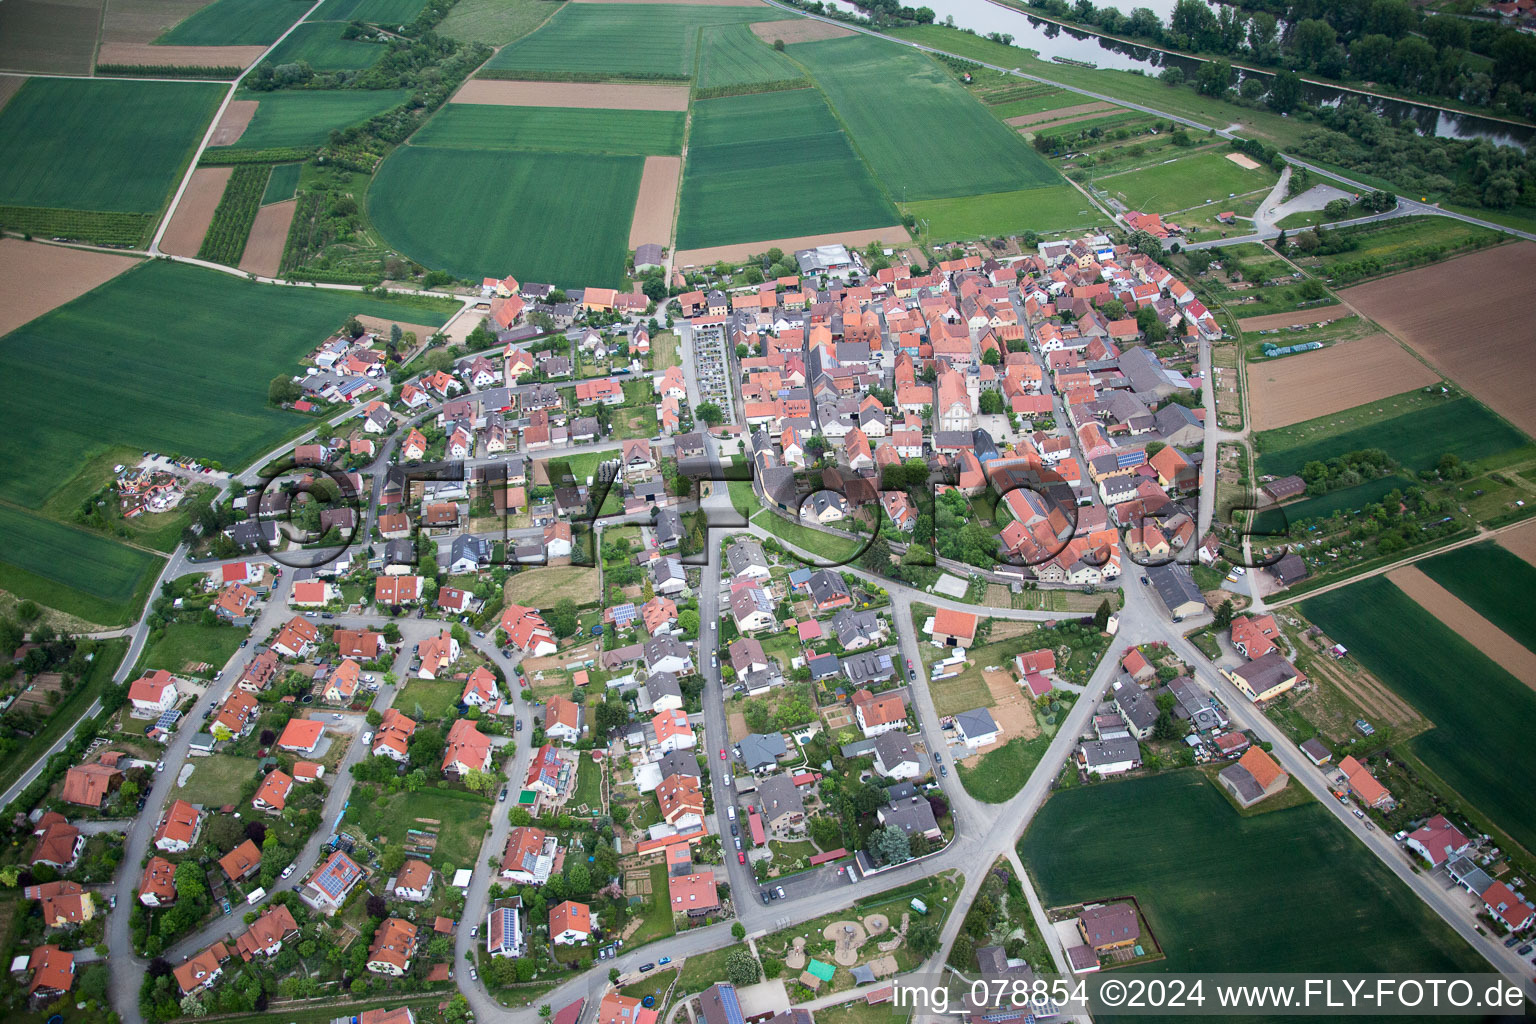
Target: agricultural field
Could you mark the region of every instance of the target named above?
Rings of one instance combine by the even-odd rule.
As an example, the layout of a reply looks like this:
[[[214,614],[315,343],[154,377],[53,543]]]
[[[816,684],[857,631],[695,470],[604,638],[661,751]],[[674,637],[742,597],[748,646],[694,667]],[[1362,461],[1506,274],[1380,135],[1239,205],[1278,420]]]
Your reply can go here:
[[[406,101],[410,95],[409,89],[390,90],[295,90],[255,93],[240,92],[236,100],[259,100],[255,115],[231,148],[258,150],[274,148],[317,146],[325,142],[330,130],[347,128]],[[221,150],[210,150],[211,155],[217,155]]]
[[[589,80],[612,80],[626,77],[683,80],[693,77],[701,27],[774,20],[795,16],[763,7],[737,7],[684,4],[575,4],[563,6],[536,32],[500,50],[487,64],[488,76]]]
[[[1301,602],[1300,611],[1331,639],[1348,647],[1350,655],[1434,722],[1435,727],[1411,741],[1411,748],[1431,771],[1528,850],[1536,849],[1536,790],[1510,783],[1509,767],[1523,762],[1536,721],[1536,690],[1520,682],[1385,578],[1374,577]]]
[[[0,505],[0,528],[8,540],[0,567],[0,589],[100,625],[113,626],[133,620],[164,560],[154,554],[5,505]]]
[[[563,0],[459,0],[449,11],[448,16],[436,27],[439,34],[456,41],[468,43],[481,42],[496,47],[503,46],[534,31],[562,6]]]
[[[295,163],[272,166],[261,201],[263,206],[292,199],[298,185],[303,165]]]
[[[317,21],[359,21],[386,27],[407,25],[414,21],[426,5],[426,0],[325,0],[312,17]]]
[[[1012,130],[966,92],[935,60],[909,48],[862,35],[790,45],[788,54],[807,68],[828,97],[860,154],[897,202],[991,194],[1062,183],[1059,175]],[[902,82],[899,98],[891,93],[891,82]]]
[[[1094,185],[1124,202],[1131,209],[1168,215],[1202,204],[1219,206],[1223,210],[1227,209],[1229,194],[1241,195],[1273,186],[1278,175],[1269,168],[1246,169],[1228,158],[1235,154],[1227,150],[1215,149],[1142,168],[1096,178]]]
[[[89,74],[102,14],[102,0],[7,0],[0,8],[0,69],[47,74]]]
[[[595,601],[598,596],[598,571],[594,568],[575,566],[555,566],[525,569],[516,574],[516,582],[508,586],[508,592],[516,594],[518,601],[539,607],[549,607],[567,598],[580,605]]]
[[[1375,970],[1384,962],[1406,971],[1474,971],[1487,968],[1480,957],[1317,803],[1241,817],[1203,772],[1187,769],[1134,780],[1067,789],[1050,796],[1017,847],[1047,907],[1113,896],[1134,895],[1167,958],[1154,969],[1174,971],[1239,971],[1259,962],[1272,971]]]
[[[702,43],[696,85],[700,89],[755,86],[804,78],[803,73],[799,67],[751,30],[746,23],[707,25],[702,31]]]
[[[1441,377],[1388,335],[1379,332],[1368,337],[1320,349],[1272,358],[1249,359],[1247,366],[1248,407],[1253,428],[1262,431],[1336,413],[1403,392],[1403,388],[1420,388],[1439,383]],[[1277,344],[1297,344],[1295,339],[1276,337]]]
[[[67,79],[30,79],[0,112],[0,138],[7,139],[7,158],[0,166],[0,207],[11,206],[155,214],[162,210],[222,99],[223,87],[215,84]]]
[[[1536,651],[1536,621],[1529,613],[1530,595],[1536,594],[1536,567],[1495,542],[1484,542],[1415,563],[1418,568],[1497,627],[1531,650]]]
[[[685,114],[680,111],[605,110],[578,108],[451,103],[446,105],[410,139],[413,146],[456,148],[466,150],[513,150],[525,152],[585,153],[615,155],[673,155],[681,153]]]
[[[140,260],[136,257],[50,245],[13,238],[2,238],[0,242],[0,279],[8,283],[7,301],[0,311],[0,336],[70,301],[135,266]]]
[[[384,44],[356,39],[342,38],[347,26],[344,22],[307,22],[299,26],[274,49],[266,61],[273,66],[304,61],[317,71],[322,72],[364,70],[377,62],[386,53]]]
[[[918,219],[918,227],[936,241],[997,236],[1032,231],[1043,234],[1063,233],[1101,223],[1104,219],[1085,197],[1068,183],[1025,190],[902,204],[902,210]]]
[[[216,0],[211,4],[198,11],[162,35],[156,42],[165,45],[190,46],[270,45],[290,26],[302,17],[311,5],[307,0]]]
[[[623,284],[628,238],[644,161],[641,157],[594,156],[565,153],[528,153],[405,146],[384,160],[368,192],[368,211],[375,228],[388,244],[422,263],[465,277],[478,277],[491,270],[568,286]],[[584,225],[579,243],[571,236],[571,225]]]
[[[1357,241],[1356,248],[1328,255],[1314,255],[1301,258],[1298,262],[1321,277],[1334,277],[1337,284],[1388,274],[1446,259],[1460,252],[1494,245],[1506,238],[1502,233],[1443,217],[1408,217],[1338,229],[1339,236]],[[1511,255],[1508,251],[1489,258],[1506,265]]]
[[[695,104],[682,190],[677,247],[687,249],[792,236],[883,227],[896,224],[900,218],[853,151],[820,93],[812,88],[700,101]]]
[[[297,369],[299,358],[354,313],[399,317],[398,304],[337,292],[252,285],[218,272],[162,261],[139,265],[101,287],[0,339],[0,367],[7,379],[31,381],[33,386],[15,391],[4,407],[5,457],[0,463],[0,493],[10,500],[35,507],[75,474],[92,454],[114,444],[166,452],[181,452],[240,466],[302,428],[305,419],[267,406],[267,385],[275,373]],[[445,317],[412,307],[409,318],[439,326]],[[216,358],[220,373],[208,372],[210,357]],[[90,418],[79,417],[79,409],[93,410]]]

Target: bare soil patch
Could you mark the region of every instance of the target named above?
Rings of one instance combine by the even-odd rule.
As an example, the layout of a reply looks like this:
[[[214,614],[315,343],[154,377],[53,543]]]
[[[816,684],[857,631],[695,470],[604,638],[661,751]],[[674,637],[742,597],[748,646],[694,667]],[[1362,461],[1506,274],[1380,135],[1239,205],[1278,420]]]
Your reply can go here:
[[[245,68],[260,58],[267,48],[260,46],[157,46],[146,43],[111,42],[101,44],[96,61],[97,65],[108,64],[141,65],[162,64],[193,67],[214,67],[233,66]],[[254,108],[254,101],[235,101],[239,103],[249,102]]]
[[[1346,307],[1338,304],[1248,318],[1238,320],[1238,326],[1244,331],[1261,331],[1292,326],[1302,326],[1313,325],[1345,318],[1354,314]]]
[[[108,281],[135,265],[140,260],[129,256],[89,251],[10,238],[0,238],[0,280],[6,283],[7,300],[0,304],[0,336],[5,334]]]
[[[1238,153],[1229,153],[1225,157],[1244,169],[1253,170],[1259,169],[1260,164],[1244,154]]]
[[[229,167],[196,168],[159,244],[162,250],[173,255],[192,257],[196,256],[233,169]]]
[[[1426,357],[1432,364],[1529,435],[1536,434],[1536,362],[1530,358],[1530,310],[1536,302],[1536,275],[1518,268],[1532,266],[1536,256],[1536,243],[1521,242],[1466,255],[1439,265],[1417,269],[1346,290],[1340,296]]]
[[[472,78],[466,81],[449,102],[489,105],[526,106],[545,106],[590,109],[685,111],[688,107],[690,92],[689,87],[638,84],[517,81]]]
[[[102,22],[101,40],[104,47],[107,43],[150,43],[176,25],[209,4],[213,0],[108,0]]]
[[[1002,729],[1004,741],[1020,736],[1027,740],[1040,735],[1040,728],[1030,700],[1023,690],[1007,671],[983,671],[983,677],[995,703],[990,711],[994,719]]]
[[[297,201],[291,199],[260,208],[255,219],[239,266],[240,270],[266,277],[275,277],[280,270],[281,260]]]
[[[877,241],[893,246],[905,243],[909,237],[904,227],[895,225],[888,227],[858,231],[741,243],[677,252],[674,264],[679,267],[697,266],[716,263],[723,260],[727,262],[742,262],[754,254],[759,254],[771,248],[778,248],[787,253],[826,244],[844,243],[850,247],[862,247]]]
[[[426,325],[417,324],[401,321],[390,320],[368,315],[358,315],[357,319],[362,323],[367,330],[388,337],[392,325],[398,324],[403,332],[414,332],[419,342],[423,342],[437,332],[438,328]]]
[[[1072,117],[1077,115],[1105,111],[1115,109],[1115,105],[1104,101],[1096,101],[1088,103],[1081,104],[1009,118],[1005,122],[1016,127],[1032,125]]]
[[[245,131],[257,110],[260,101],[250,100],[233,100],[228,103],[215,129],[209,146],[225,146],[234,144]]]
[[[1408,565],[1388,573],[1388,579],[1422,607],[1528,686],[1536,690],[1536,654],[1485,619],[1479,613],[1434,581],[1415,566]]]
[[[790,20],[752,23],[750,27],[752,32],[769,43],[781,39],[787,44],[844,37],[854,34],[852,30],[808,18]]]
[[[645,161],[628,243],[631,250],[642,244],[653,243],[670,246],[682,163],[681,156],[648,156]]]
[[[1530,520],[1514,528],[1499,534],[1497,540],[1499,544],[1512,553],[1536,566],[1536,520]]]
[[[1033,125],[1017,128],[1022,134],[1029,135],[1079,122],[1095,120],[1107,116],[1107,112],[1099,111],[1051,121],[1037,123]]]
[[[1386,334],[1378,333],[1359,340],[1340,343],[1324,349],[1267,360],[1255,360],[1248,363],[1247,376],[1250,419],[1255,430],[1273,429],[1340,411],[1437,382],[1439,376]]]
[[[0,109],[3,109],[8,100],[15,94],[26,81],[25,77],[14,75],[0,75]]]
[[[743,713],[737,712],[728,715],[728,729],[731,743],[737,743],[751,733],[747,725]]]

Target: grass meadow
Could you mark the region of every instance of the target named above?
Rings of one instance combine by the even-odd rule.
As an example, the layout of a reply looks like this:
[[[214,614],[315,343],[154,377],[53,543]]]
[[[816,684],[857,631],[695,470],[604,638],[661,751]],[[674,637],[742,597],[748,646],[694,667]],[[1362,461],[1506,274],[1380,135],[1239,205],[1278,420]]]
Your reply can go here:
[[[1532,595],[1536,595],[1536,567],[1493,541],[1489,541],[1420,561],[1417,567],[1500,629],[1529,649],[1536,651],[1536,618],[1531,615]]]
[[[682,111],[614,110],[449,103],[412,137],[412,146],[535,152],[580,153],[619,155],[676,155],[681,153],[685,115]]]
[[[408,146],[396,150],[379,168],[367,197],[370,220],[387,243],[423,263],[467,278],[494,272],[570,285],[620,286],[623,282],[629,232],[643,166],[643,158],[559,153],[529,153]],[[583,225],[580,237],[572,236],[572,225]]]
[[[1536,693],[1443,624],[1384,577],[1374,577],[1301,602],[1301,613],[1349,650],[1349,654],[1428,717],[1436,726],[1410,741],[1412,749],[1431,770],[1527,849],[1536,849],[1536,789],[1511,783],[1529,750],[1530,737],[1536,734]]]
[[[458,0],[437,28],[438,34],[462,42],[482,42],[492,46],[503,46],[534,31],[562,6],[563,0]]]
[[[930,200],[903,204],[903,211],[914,215],[933,240],[992,237],[1031,230],[1040,233],[1065,232],[1103,222],[1104,218],[1091,206],[1086,198],[1068,183],[1030,189],[956,198]]]
[[[1278,175],[1267,167],[1248,170],[1227,158],[1227,149],[1216,149],[1144,168],[1095,179],[1094,185],[1121,199],[1132,209],[1149,212],[1166,213],[1190,208],[1206,202],[1224,203],[1228,196],[1272,187]]]
[[[302,165],[297,163],[276,165],[272,168],[260,204],[267,205],[293,198],[301,176]]]
[[[301,24],[277,46],[266,59],[272,66],[303,61],[319,72],[364,70],[377,62],[386,52],[383,44],[356,39],[344,39],[343,34],[347,27],[346,23],[317,21]]]
[[[220,103],[224,87],[216,84],[84,79],[30,79],[0,111],[0,138],[6,139],[6,159],[0,162],[0,205],[156,214],[163,208]]]
[[[1046,907],[1134,894],[1167,958],[1154,971],[1279,971],[1377,971],[1386,963],[1401,971],[1474,971],[1488,968],[1471,949],[1317,803],[1243,817],[1201,772],[1188,770],[1063,790],[1050,797],[1017,847]]]
[[[317,20],[336,21],[350,21],[357,20],[386,27],[409,24],[417,17],[426,5],[426,0],[325,0],[313,17]]]
[[[197,624],[173,623],[164,628],[161,637],[150,644],[143,654],[138,668],[140,672],[161,669],[178,674],[210,677],[219,671],[239,648],[240,642],[248,635],[245,630],[227,625],[207,626]],[[211,665],[208,670],[192,673],[186,666],[200,663]]]
[[[189,46],[270,45],[290,26],[301,18],[310,6],[309,0],[216,0],[211,5],[202,8],[163,34],[156,42],[168,45]]]
[[[255,115],[233,147],[221,147],[211,151],[216,154],[231,149],[262,149],[286,147],[317,146],[325,142],[330,130],[347,128],[404,102],[411,96],[407,89],[369,91],[359,90],[244,92],[237,94],[238,99],[259,101]]]
[[[696,84],[701,89],[757,85],[801,78],[804,74],[799,67],[753,32],[746,23],[707,25],[702,31],[702,42]]]
[[[899,216],[853,151],[820,93],[812,88],[755,94],[696,102],[681,193],[678,244],[680,249],[888,226],[898,222]]]
[[[384,795],[373,785],[355,786],[343,823],[358,826],[370,841],[382,841],[386,847],[406,844],[411,831],[438,830],[437,844],[430,860],[433,867],[445,872],[449,868],[473,867],[494,805],[491,799],[475,794],[454,790],[440,790]]]
[[[132,621],[164,561],[151,553],[5,505],[0,505],[0,532],[7,538],[0,566],[0,589],[106,627]]]

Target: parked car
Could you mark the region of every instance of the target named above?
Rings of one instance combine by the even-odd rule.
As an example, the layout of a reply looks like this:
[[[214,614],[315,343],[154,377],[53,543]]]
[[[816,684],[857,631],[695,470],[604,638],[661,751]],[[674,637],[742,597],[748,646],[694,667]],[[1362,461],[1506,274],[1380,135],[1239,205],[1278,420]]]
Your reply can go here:
[[[1518,944],[1521,940],[1521,936],[1517,935],[1511,935],[1504,943],[1505,948],[1511,948]]]
[[[516,719],[514,731],[522,731],[523,727],[523,723],[521,719]]]
[[[766,905],[770,902],[770,898],[769,893],[765,890],[760,890],[760,897],[763,904]]]
[[[657,960],[658,965],[666,965],[672,962],[671,957],[662,957]]]
[[[941,776],[945,777],[949,774],[946,766],[939,764],[939,772]]]
[[[743,845],[739,836],[734,839],[735,847],[739,850],[743,849]]]
[[[787,898],[784,890],[782,886],[776,886],[776,892],[779,899],[783,899]]]
[[[498,802],[503,802],[506,800],[508,793],[508,789],[505,787],[503,787],[500,792],[498,798]]]
[[[649,962],[641,965],[639,968],[639,973],[645,973],[655,969],[657,965],[653,962]]]
[[[244,648],[249,644],[249,639],[247,638],[242,640],[240,643],[240,648]]]
[[[374,735],[372,731],[368,731],[363,734],[362,739],[363,745],[371,744]]]
[[[746,861],[745,853],[741,851],[738,851],[738,863],[744,865]]]
[[[478,933],[478,925],[476,925],[471,927],[470,936],[472,939],[477,937]]]
[[[281,873],[281,878],[285,879],[291,876],[295,869],[295,865],[291,864],[285,867]]]
[[[776,900],[780,898],[779,892],[774,889],[768,890],[768,895],[771,899]]]
[[[730,827],[730,830],[733,837],[739,835],[739,829],[737,825],[733,823]]]
[[[471,979],[474,981],[478,981],[478,973],[476,967],[471,967],[470,972]]]

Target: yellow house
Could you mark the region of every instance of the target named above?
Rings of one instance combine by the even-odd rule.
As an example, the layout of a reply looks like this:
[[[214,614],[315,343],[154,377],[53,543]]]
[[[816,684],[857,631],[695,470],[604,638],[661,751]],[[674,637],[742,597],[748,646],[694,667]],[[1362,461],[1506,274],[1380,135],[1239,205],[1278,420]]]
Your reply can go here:
[[[1222,669],[1222,673],[1252,701],[1258,703],[1271,700],[1290,690],[1305,677],[1276,650],[1233,669]]]

